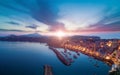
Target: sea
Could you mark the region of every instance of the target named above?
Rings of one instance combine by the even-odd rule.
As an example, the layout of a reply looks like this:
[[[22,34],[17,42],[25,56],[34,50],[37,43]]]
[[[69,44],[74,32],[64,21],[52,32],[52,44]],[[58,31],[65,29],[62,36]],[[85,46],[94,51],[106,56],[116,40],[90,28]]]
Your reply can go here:
[[[57,57],[55,53],[51,50],[49,49],[47,45],[42,43],[26,42],[14,42],[0,41],[0,75],[44,75],[44,65],[50,65],[52,67],[52,71],[53,75],[108,75],[109,71],[112,68],[105,63],[101,61],[100,61],[88,56],[81,53],[79,54],[81,55],[77,58],[73,60],[75,61],[69,66],[64,65]],[[96,62],[99,67],[96,67],[96,65],[95,67]]]

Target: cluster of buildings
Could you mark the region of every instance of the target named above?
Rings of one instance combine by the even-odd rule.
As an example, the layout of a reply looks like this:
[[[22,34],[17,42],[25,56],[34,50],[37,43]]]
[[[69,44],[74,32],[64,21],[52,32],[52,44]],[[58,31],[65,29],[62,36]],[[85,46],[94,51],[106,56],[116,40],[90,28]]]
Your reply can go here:
[[[77,40],[73,39],[75,40],[70,40],[64,41],[64,43],[62,45],[63,47],[69,49],[70,50],[79,51],[85,54],[88,54],[92,56],[96,56],[96,58],[99,57],[103,59],[110,60],[111,60],[111,64],[112,62],[116,64],[116,63],[119,64],[120,64],[120,40],[115,39],[113,40],[106,40],[102,39],[104,40],[100,39],[101,40],[88,39],[84,40],[86,39],[82,40],[84,39],[78,40]]]
[[[101,39],[98,37],[90,36],[92,37],[88,36],[89,37],[85,36],[74,36],[76,37],[65,38],[61,40],[59,40],[55,38],[50,39],[50,41],[48,43],[49,46],[57,47],[58,49],[58,47],[61,48],[68,49],[72,51],[80,52],[84,54],[86,54],[90,56],[104,61],[110,65],[114,64],[118,64],[119,66],[120,62],[120,39]]]
[[[80,52],[94,58],[102,61],[106,63],[107,64],[112,67],[110,71],[111,72],[115,71],[120,70],[120,39],[101,39],[98,37],[82,37],[84,36],[80,37],[66,38],[65,38],[61,40],[55,39],[57,38],[52,38],[49,42],[48,44],[51,46],[58,48],[64,48],[66,51],[66,49],[77,52]]]
[[[61,44],[63,48],[68,49],[73,51],[77,51],[75,52],[79,51],[84,54],[88,55],[99,60],[101,60],[111,66],[113,66],[111,70],[112,71],[117,71],[115,70],[119,68],[120,71],[120,40],[118,39],[99,39],[89,38],[87,39],[70,39],[65,41]]]

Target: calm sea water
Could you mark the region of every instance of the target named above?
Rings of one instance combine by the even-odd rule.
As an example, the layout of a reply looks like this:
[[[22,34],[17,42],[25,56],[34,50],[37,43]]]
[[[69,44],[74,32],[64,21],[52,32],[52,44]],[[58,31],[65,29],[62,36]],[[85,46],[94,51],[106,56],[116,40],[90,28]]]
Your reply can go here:
[[[60,61],[56,56],[53,51],[48,48],[49,47],[44,45],[46,44],[35,43],[23,42],[0,42],[0,75],[44,75],[44,72],[43,65],[47,64],[52,66],[53,70],[53,74],[56,75],[96,75],[108,75],[108,71],[110,70],[110,67],[103,63],[103,62],[95,60],[96,59],[91,59],[87,56],[83,54],[80,54],[80,55],[71,66],[66,66],[60,62]],[[93,65],[97,62],[100,67],[98,67],[98,68]]]

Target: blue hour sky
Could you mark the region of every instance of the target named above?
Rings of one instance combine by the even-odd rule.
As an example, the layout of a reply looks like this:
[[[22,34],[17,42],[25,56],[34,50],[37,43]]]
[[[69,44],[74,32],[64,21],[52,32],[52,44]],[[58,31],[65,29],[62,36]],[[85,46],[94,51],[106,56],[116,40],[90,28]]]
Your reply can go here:
[[[120,0],[0,0],[0,33],[1,35],[8,34],[19,34],[36,32],[41,33],[48,33],[60,30],[71,33],[71,34],[78,33],[76,34],[85,33],[90,33],[99,32],[97,33],[106,32],[115,32],[119,33],[120,31]]]

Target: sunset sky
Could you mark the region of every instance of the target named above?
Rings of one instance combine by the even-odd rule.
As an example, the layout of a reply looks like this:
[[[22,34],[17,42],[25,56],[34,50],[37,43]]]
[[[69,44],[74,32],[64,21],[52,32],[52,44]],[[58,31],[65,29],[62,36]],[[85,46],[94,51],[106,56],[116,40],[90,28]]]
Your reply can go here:
[[[30,33],[37,32],[43,34],[55,32],[55,31],[59,30],[63,31],[67,33],[74,34],[86,34],[93,33],[97,34],[98,33],[107,32],[111,33],[115,32],[119,33],[120,31],[120,0],[0,0],[0,33],[1,35],[10,34],[17,34]]]

